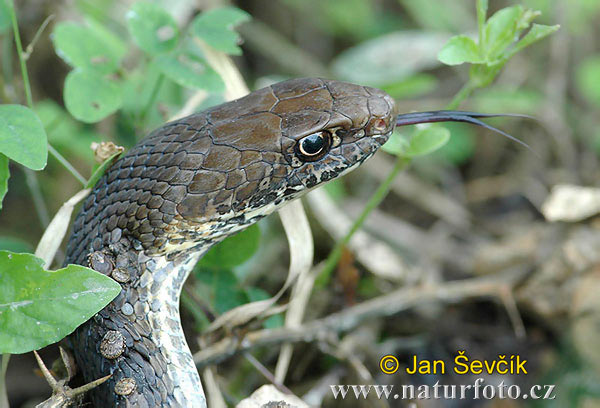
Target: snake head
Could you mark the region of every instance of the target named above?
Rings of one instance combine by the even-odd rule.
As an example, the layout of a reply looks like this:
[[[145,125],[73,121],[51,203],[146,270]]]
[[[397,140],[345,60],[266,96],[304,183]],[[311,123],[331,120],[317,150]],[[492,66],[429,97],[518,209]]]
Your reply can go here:
[[[247,96],[211,109],[204,115],[196,115],[183,120],[193,128],[204,129],[186,140],[186,152],[202,154],[201,160],[178,210],[184,218],[196,218],[203,216],[247,213],[246,221],[255,214],[266,215],[287,201],[356,167],[373,154],[388,138],[395,125],[395,107],[393,99],[381,90],[342,82],[312,78],[303,78],[285,81],[253,92]]]
[[[301,79],[282,82],[271,87],[279,101],[275,109],[281,117],[282,152],[290,167],[289,188],[297,191],[310,189],[348,172],[362,163],[387,141],[395,125],[396,110],[394,100],[384,92],[378,89],[338,81],[315,79]]]

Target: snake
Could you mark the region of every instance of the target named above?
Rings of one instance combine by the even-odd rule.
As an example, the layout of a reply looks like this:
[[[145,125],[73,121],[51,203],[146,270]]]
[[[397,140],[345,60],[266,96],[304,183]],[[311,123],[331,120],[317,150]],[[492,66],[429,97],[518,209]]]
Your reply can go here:
[[[399,114],[392,96],[376,88],[320,78],[300,78],[285,81],[257,90],[241,98],[165,124],[142,139],[111,166],[99,180],[83,203],[73,223],[65,262],[87,266],[113,278],[122,288],[115,300],[74,331],[69,339],[77,365],[87,382],[109,375],[108,380],[90,392],[89,398],[95,407],[206,407],[201,381],[183,331],[179,311],[179,299],[183,284],[201,256],[217,243],[254,223],[307,192],[356,168],[375,153],[388,139],[396,126],[443,121],[462,121],[493,128],[476,118],[494,116],[462,111],[439,111]]]

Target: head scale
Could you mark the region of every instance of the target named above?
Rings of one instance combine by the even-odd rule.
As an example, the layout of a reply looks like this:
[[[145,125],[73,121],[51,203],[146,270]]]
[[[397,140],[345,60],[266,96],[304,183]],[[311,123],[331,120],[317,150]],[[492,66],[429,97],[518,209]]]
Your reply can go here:
[[[76,222],[81,232],[74,235],[71,245],[77,245],[76,253],[82,253],[92,241],[100,243],[104,236],[124,234],[133,237],[150,253],[175,252],[224,237],[272,212],[285,202],[356,167],[369,157],[386,141],[395,125],[394,101],[380,90],[341,82],[317,79],[295,79],[258,90],[244,97],[164,125],[142,140],[114,164],[94,188]],[[102,220],[96,236],[80,226],[86,220]],[[96,228],[88,223],[90,229]]]
[[[393,99],[381,90],[337,81],[306,78],[286,81],[256,91],[238,100],[213,108],[207,112],[208,123],[207,130],[215,149],[222,151],[221,162],[234,161],[228,168],[217,169],[241,175],[245,178],[243,185],[231,189],[230,207],[220,208],[238,213],[249,211],[254,213],[260,208],[273,209],[285,201],[295,197],[358,166],[374,153],[389,137],[395,125],[396,112]]]

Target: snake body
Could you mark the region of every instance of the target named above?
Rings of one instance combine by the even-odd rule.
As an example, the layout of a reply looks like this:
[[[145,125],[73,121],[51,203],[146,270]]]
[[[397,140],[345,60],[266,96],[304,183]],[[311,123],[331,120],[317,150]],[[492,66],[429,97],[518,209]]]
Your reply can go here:
[[[111,276],[122,285],[121,293],[104,309],[74,332],[71,338],[76,360],[87,382],[112,373],[109,380],[91,392],[91,399],[96,407],[201,407],[206,406],[199,377],[181,327],[178,307],[181,288],[196,262],[212,245],[248,226],[313,188],[337,177],[360,165],[387,140],[395,125],[395,106],[391,97],[377,89],[336,81],[307,78],[286,81],[255,91],[244,97],[167,124],[148,135],[116,162],[97,183],[76,217],[67,251],[67,262],[86,265]]]

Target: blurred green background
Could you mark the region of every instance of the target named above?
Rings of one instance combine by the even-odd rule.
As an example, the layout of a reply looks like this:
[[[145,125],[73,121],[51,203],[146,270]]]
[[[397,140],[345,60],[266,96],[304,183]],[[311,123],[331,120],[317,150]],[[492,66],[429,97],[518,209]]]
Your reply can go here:
[[[516,3],[542,12],[536,23],[561,26],[560,30],[511,59],[491,86],[476,91],[459,108],[466,110],[528,114],[538,120],[500,119],[490,122],[529,144],[534,153],[486,131],[461,124],[444,125],[451,131],[450,142],[433,154],[416,160],[408,171],[397,178],[388,197],[365,223],[366,243],[349,246],[329,284],[315,288],[306,320],[319,318],[399,288],[439,287],[442,292],[448,281],[490,278],[494,290],[460,294],[450,302],[442,296],[433,296],[401,313],[371,321],[351,332],[336,334],[332,340],[297,345],[286,385],[298,395],[311,395],[319,406],[343,406],[327,392],[318,393],[318,385],[370,383],[359,376],[354,357],[372,374],[372,384],[472,383],[476,376],[384,376],[377,368],[381,354],[396,354],[407,365],[412,355],[451,361],[459,349],[473,358],[494,359],[500,354],[519,354],[529,360],[529,375],[508,378],[517,385],[557,384],[555,401],[432,402],[422,406],[512,406],[600,407],[600,224],[593,215],[574,222],[546,222],[542,209],[552,187],[560,183],[597,187],[600,173],[600,2],[596,0],[526,0],[519,2],[491,0],[488,15]],[[444,66],[436,57],[448,39],[456,34],[478,35],[474,0],[173,0],[152,2],[169,13],[182,38],[187,31],[208,28],[189,24],[200,11],[233,4],[252,17],[239,25],[240,46],[228,50],[252,90],[291,77],[316,76],[339,79],[384,89],[396,99],[401,112],[443,109],[469,79],[468,66]],[[199,110],[224,101],[220,79],[198,67],[192,47],[182,39],[178,47],[191,71],[178,71],[154,49],[142,50],[133,42],[126,20],[134,2],[110,0],[18,0],[16,4],[23,43],[29,45],[50,15],[27,61],[35,108],[45,127],[49,142],[87,179],[95,166],[91,142],[110,141],[127,148],[181,109],[199,89],[206,92]],[[241,255],[227,264],[218,254],[204,260],[184,299],[184,320],[190,329],[202,330],[208,320],[194,305],[197,297],[209,300],[204,306],[217,314],[243,303],[275,294],[285,278],[287,246],[279,221],[271,216],[221,252]],[[11,161],[9,187],[0,212],[0,249],[32,252],[50,219],[63,202],[80,189],[79,183],[51,156],[44,171],[35,173]],[[78,27],[58,26],[69,21],[93,28],[120,58],[106,77],[119,88],[122,99],[118,109],[99,121],[77,120],[77,108],[65,110],[65,79],[72,69],[56,52],[59,43],[76,37]],[[393,164],[393,156],[381,151],[362,168],[325,188],[336,210],[349,220],[354,219]],[[232,405],[266,381],[243,358],[227,360],[219,369],[219,383]],[[31,356],[15,356],[7,381],[12,405],[24,406],[49,392],[34,374]],[[25,102],[9,22],[0,19],[2,103]],[[339,236],[318,199],[306,202],[315,236],[317,262],[324,260]],[[276,362],[277,350],[257,349],[254,355],[271,370]],[[264,327],[280,327],[283,319],[278,315],[264,322]],[[361,406],[387,406],[381,401],[367,401]],[[370,254],[361,254],[358,247],[369,244]],[[45,350],[50,359],[57,351]]]

